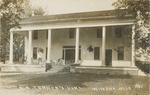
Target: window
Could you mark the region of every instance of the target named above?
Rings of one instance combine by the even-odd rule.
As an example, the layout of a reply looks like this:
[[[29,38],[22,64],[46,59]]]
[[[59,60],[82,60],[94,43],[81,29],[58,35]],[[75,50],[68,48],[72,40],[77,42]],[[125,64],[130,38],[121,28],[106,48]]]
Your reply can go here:
[[[47,58],[47,54],[48,48],[46,46],[46,60]]]
[[[122,28],[116,28],[115,31],[115,36],[118,37],[122,37]]]
[[[37,47],[34,47],[33,50],[33,59],[37,59]]]
[[[118,47],[118,60],[124,60],[124,47]]]
[[[99,60],[100,58],[100,48],[99,47],[95,47],[94,50],[94,60]]]
[[[69,31],[69,38],[71,39],[75,37],[75,29],[74,28],[70,28]]]
[[[102,27],[101,29],[97,29],[96,33],[97,31],[97,38],[102,38]]]
[[[81,60],[81,49],[79,49],[79,60]]]
[[[48,30],[46,30],[46,39],[48,39]]]
[[[38,39],[38,31],[37,30],[33,32],[33,39]]]
[[[62,59],[65,59],[64,52],[65,54],[65,50],[63,48],[62,55]]]

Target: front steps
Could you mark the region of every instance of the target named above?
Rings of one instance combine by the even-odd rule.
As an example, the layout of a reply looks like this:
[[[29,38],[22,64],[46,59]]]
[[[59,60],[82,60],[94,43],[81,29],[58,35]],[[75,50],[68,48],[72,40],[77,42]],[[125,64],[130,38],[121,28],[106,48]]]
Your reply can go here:
[[[138,75],[138,69],[135,67],[101,67],[99,66],[95,67],[81,66],[76,66],[75,68],[71,70],[72,72],[85,73],[91,73],[98,74],[113,75]]]
[[[52,65],[52,69],[51,69],[46,72],[51,73],[64,72],[70,72],[70,66],[64,65]]]

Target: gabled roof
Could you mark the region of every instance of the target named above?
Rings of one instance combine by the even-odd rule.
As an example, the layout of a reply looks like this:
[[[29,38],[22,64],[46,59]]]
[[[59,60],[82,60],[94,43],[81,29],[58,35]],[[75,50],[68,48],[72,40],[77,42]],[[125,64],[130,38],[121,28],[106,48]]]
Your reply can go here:
[[[122,15],[123,11],[125,12],[125,10],[106,10],[108,11],[98,11],[86,12],[74,13],[64,14],[52,15],[38,16],[34,16],[27,18],[24,19],[20,22],[23,23],[31,23],[42,22],[53,21],[68,20],[83,19],[98,18],[104,19],[105,18],[118,18],[123,17],[121,18],[126,18],[127,16],[131,18],[131,15],[127,15],[123,14]]]

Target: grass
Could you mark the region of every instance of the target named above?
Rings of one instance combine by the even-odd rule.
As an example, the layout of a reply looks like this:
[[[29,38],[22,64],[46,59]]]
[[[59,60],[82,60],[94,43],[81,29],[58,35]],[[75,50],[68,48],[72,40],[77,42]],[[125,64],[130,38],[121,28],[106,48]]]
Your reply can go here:
[[[36,95],[38,94],[43,95],[51,95],[49,94],[56,95],[54,94],[61,95],[59,94],[70,95],[148,95],[149,91],[149,77],[132,76],[118,75],[107,75],[91,74],[71,73],[60,73],[62,72],[53,74],[48,73],[38,74],[32,73],[28,74],[30,73],[15,75],[4,75],[0,77],[1,87],[0,85],[1,88],[9,91],[12,93],[17,90],[19,94],[20,93],[23,93],[20,95],[29,95],[27,94]],[[23,92],[26,91],[26,94],[21,92]],[[10,90],[13,89],[15,90]]]

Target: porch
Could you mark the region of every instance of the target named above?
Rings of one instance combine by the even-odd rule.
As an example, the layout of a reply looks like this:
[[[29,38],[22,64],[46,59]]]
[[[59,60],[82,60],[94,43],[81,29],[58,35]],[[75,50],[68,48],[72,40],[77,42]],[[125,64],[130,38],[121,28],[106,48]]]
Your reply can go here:
[[[52,61],[62,60],[62,64],[68,64],[72,63],[79,64],[82,66],[116,66],[120,67],[124,66],[133,67],[135,66],[133,56],[134,52],[132,49],[133,45],[132,43],[132,47],[124,47],[123,40],[125,40],[125,36],[130,35],[131,37],[131,32],[132,30],[130,25],[116,25],[118,26],[114,26],[100,27],[102,26],[96,27],[86,27],[78,29],[72,28],[54,29],[50,31],[45,30],[41,30],[29,31],[29,34],[32,34],[28,36],[28,31],[20,32],[25,35],[25,52],[24,56],[27,58],[25,63],[24,64],[32,65],[33,64],[39,64],[38,59],[38,55],[40,55],[44,62],[42,63],[49,63]],[[42,52],[42,55],[38,54],[38,48],[42,48],[44,52]],[[120,29],[121,27],[121,30],[116,32],[120,34],[122,35],[118,37],[117,37],[115,28],[116,29]],[[121,45],[123,48],[121,53],[117,50]],[[12,61],[11,63],[9,60],[9,63],[13,64],[13,54],[11,54],[10,57]],[[49,31],[50,33],[50,38],[48,35]],[[69,34],[73,32],[73,36]],[[129,30],[125,28],[130,27]],[[36,33],[36,37],[34,39],[34,37]],[[129,38],[131,42],[131,40],[133,39]],[[79,32],[78,34],[76,33]],[[69,37],[72,36],[71,38]]]
[[[134,67],[114,67],[98,66],[75,66],[75,67],[68,65],[60,65],[52,64],[52,69],[48,70],[48,73],[66,72],[79,73],[91,73],[95,74],[110,75],[139,75],[140,70],[138,68]],[[45,73],[45,67],[46,69],[45,65],[33,65],[17,64],[13,65],[9,64],[1,64],[0,67],[0,72],[14,72],[29,73],[29,72],[36,73]]]

